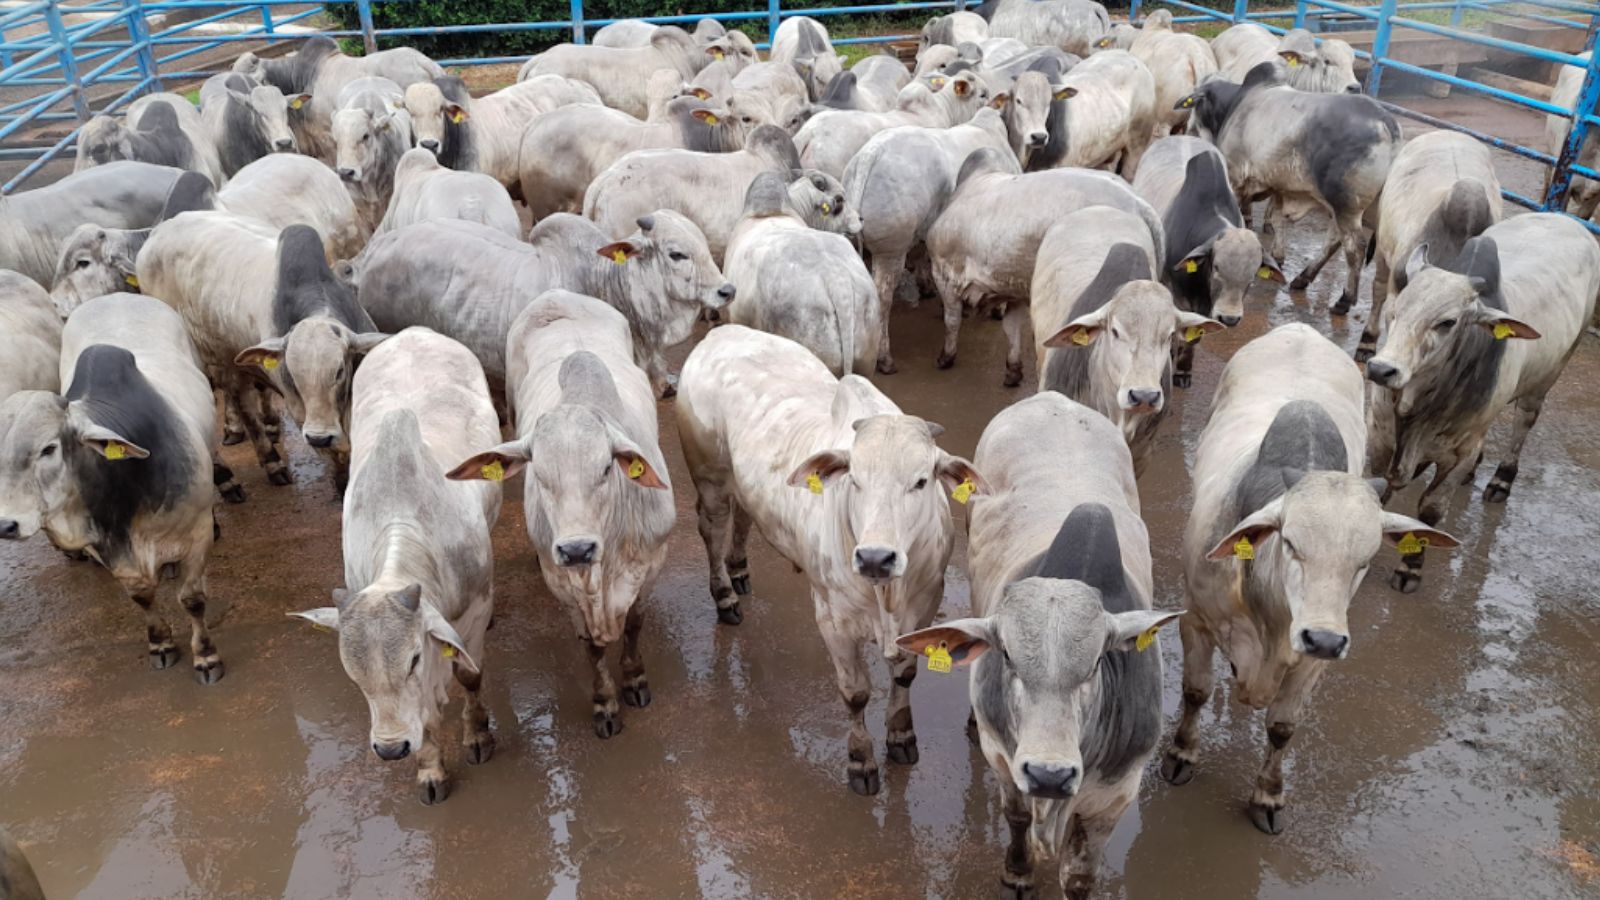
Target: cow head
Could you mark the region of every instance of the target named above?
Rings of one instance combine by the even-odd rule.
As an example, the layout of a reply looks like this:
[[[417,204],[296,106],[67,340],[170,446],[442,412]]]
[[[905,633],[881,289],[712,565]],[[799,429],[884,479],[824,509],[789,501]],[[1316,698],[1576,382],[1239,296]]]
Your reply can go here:
[[[113,229],[87,224],[74,230],[64,245],[57,266],[51,297],[57,311],[63,319],[84,302],[108,294],[139,289],[134,262],[149,233],[148,229],[135,230]]]
[[[904,575],[911,547],[931,529],[947,527],[949,514],[943,488],[956,494],[964,503],[971,495],[987,493],[987,484],[967,460],[947,454],[934,443],[943,428],[913,416],[883,414],[854,421],[854,436],[850,449],[820,451],[806,460],[787,477],[791,488],[829,495],[842,508],[854,546],[849,566],[856,575],[877,586]],[[840,391],[858,389],[853,374],[840,381]]]
[[[328,316],[312,316],[295,323],[286,336],[265,340],[236,354],[235,364],[253,373],[265,373],[264,381],[282,393],[293,417],[298,422],[307,441],[314,449],[349,453],[350,447],[347,426],[353,373],[361,358],[390,335],[377,332],[356,332]],[[275,370],[282,373],[276,381],[271,377]]]
[[[480,670],[460,635],[424,595],[421,584],[376,583],[353,595],[342,589],[333,592],[335,605],[288,614],[323,628],[337,630],[340,659],[347,674],[367,698],[370,716],[370,744],[376,756],[386,761],[399,761],[423,746],[426,732],[437,728],[453,669],[475,678]]]
[[[1432,547],[1453,548],[1458,540],[1417,520],[1382,510],[1376,486],[1354,475],[1337,471],[1321,470],[1297,474],[1283,494],[1238,522],[1206,555],[1211,560],[1250,559],[1249,565],[1261,569],[1265,577],[1280,587],[1289,609],[1289,646],[1293,652],[1325,660],[1344,659],[1351,645],[1347,615],[1350,601],[1382,543],[1398,544],[1409,536]],[[1260,671],[1263,650],[1258,647],[1240,647],[1237,641],[1227,654],[1241,672]]]
[[[298,152],[298,144],[289,123],[290,110],[301,110],[311,102],[311,95],[307,93],[297,93],[287,96],[275,85],[259,85],[252,88],[247,97],[241,98],[259,117],[265,139],[273,152]]]
[[[1026,71],[1018,77],[1007,99],[1002,106],[1012,150],[1016,153],[1020,164],[1026,167],[1031,156],[1045,147],[1049,140],[1048,122],[1055,91],[1045,74],[1035,71]]]
[[[1397,299],[1385,307],[1382,344],[1367,365],[1366,375],[1373,383],[1409,396],[1417,393],[1406,388],[1429,377],[1453,371],[1464,363],[1470,366],[1496,351],[1509,339],[1527,340],[1540,338],[1538,330],[1506,313],[1500,294],[1500,269],[1496,244],[1491,237],[1477,237],[1467,241],[1457,258],[1442,268],[1429,265],[1427,244],[1418,247],[1407,262]],[[1402,398],[1400,413],[1409,412],[1409,404]],[[1443,390],[1458,390],[1459,385],[1449,384]]]
[[[442,152],[446,144],[446,133],[449,125],[461,125],[469,120],[471,113],[464,98],[460,102],[448,98],[437,83],[426,81],[414,83],[406,87],[404,97],[404,108],[410,119],[415,145],[437,155]]]
[[[336,148],[335,169],[341,179],[350,184],[363,184],[374,178],[384,156],[383,145],[404,135],[404,124],[400,121],[401,112],[392,110],[381,114],[366,109],[352,108],[338,110],[332,118],[332,133]]]
[[[656,296],[664,295],[668,302],[693,315],[673,316],[672,321],[659,323],[665,329],[660,338],[665,346],[686,339],[701,308],[720,309],[732,301],[736,287],[725,280],[709,249],[705,236],[699,227],[680,213],[663,209],[637,219],[638,231],[626,239],[597,248],[597,254],[623,267],[623,274],[635,288]]]
[[[758,60],[758,55],[754,44],[748,36],[741,31],[734,30],[703,40],[704,52],[709,62],[720,61],[726,65],[730,74],[735,74]]]
[[[1192,249],[1175,264],[1172,278],[1179,279],[1194,276],[1205,278],[1212,303],[1212,313],[1219,322],[1229,327],[1239,324],[1244,316],[1244,302],[1249,288],[1257,278],[1282,284],[1285,279],[1275,260],[1265,252],[1256,233],[1244,227],[1227,227],[1207,241]]]
[[[123,119],[106,116],[97,116],[85,125],[79,134],[79,148],[80,158],[88,160],[97,165],[134,158],[132,133]]]
[[[1096,690],[1101,666],[1108,652],[1160,652],[1149,647],[1156,630],[1179,617],[1180,612],[1137,609],[1112,614],[1104,609],[1100,591],[1080,581],[1035,577],[1010,583],[987,617],[954,620],[900,637],[896,644],[917,655],[937,647],[945,650],[957,666],[984,660],[973,678],[999,683],[994,710],[979,710],[987,726],[1002,717],[1015,747],[996,748],[1006,753],[1009,772],[1016,789],[1026,796],[1044,799],[1068,799],[1078,791],[1085,777],[1081,746],[1085,723],[1086,699]]]
[[[1349,44],[1339,39],[1326,39],[1319,45],[1310,33],[1302,29],[1294,29],[1284,35],[1279,44],[1278,55],[1287,69],[1289,84],[1299,90],[1321,93],[1361,93],[1361,85],[1353,74],[1354,54]]]
[[[793,178],[788,187],[788,196],[791,207],[800,214],[809,227],[850,237],[859,234],[862,226],[859,214],[852,208],[846,208],[843,187],[835,177],[816,169],[803,169],[792,173]]]

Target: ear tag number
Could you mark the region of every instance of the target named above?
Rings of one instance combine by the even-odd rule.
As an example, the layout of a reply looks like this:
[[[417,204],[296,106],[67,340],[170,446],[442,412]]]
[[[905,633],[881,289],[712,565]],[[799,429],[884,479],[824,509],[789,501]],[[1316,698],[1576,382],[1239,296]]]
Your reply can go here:
[[[807,476],[806,483],[809,490],[814,494],[821,495],[823,492],[823,483],[819,475],[812,473]]]
[[[1144,652],[1155,642],[1158,626],[1153,626],[1138,635],[1136,639],[1135,648],[1138,652]]]
[[[503,464],[497,460],[481,467],[480,472],[483,479],[494,482],[504,481],[505,473]]]
[[[1184,337],[1185,341],[1189,343],[1195,343],[1201,340],[1204,334],[1204,329],[1199,326],[1190,326],[1185,330]]]
[[[104,455],[106,459],[114,461],[124,459],[127,454],[125,447],[121,444],[117,442],[108,442],[104,449]]]
[[[1234,556],[1237,560],[1250,561],[1255,558],[1254,550],[1253,546],[1248,537],[1241,537],[1238,542],[1234,545]]]
[[[1418,538],[1413,532],[1407,532],[1397,543],[1397,550],[1403,555],[1414,555],[1422,552],[1429,542],[1426,538]]]
[[[951,496],[955,501],[962,504],[966,504],[976,489],[973,481],[969,478],[964,480],[952,491]]]
[[[952,658],[943,641],[936,647],[931,645],[925,648],[924,652],[928,660],[928,672],[948,673],[952,672]]]
[[[1496,340],[1504,340],[1514,334],[1514,329],[1506,323],[1501,322],[1496,324],[1493,329],[1493,335]]]
[[[627,469],[627,476],[631,479],[639,479],[645,473],[645,466],[642,459],[634,458]]]

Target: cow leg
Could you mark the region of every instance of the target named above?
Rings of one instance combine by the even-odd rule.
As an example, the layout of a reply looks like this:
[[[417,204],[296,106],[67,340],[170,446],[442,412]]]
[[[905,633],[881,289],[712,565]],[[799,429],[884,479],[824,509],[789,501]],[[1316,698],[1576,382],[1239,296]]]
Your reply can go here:
[[[214,455],[213,462],[213,479],[215,487],[226,502],[233,504],[243,503],[246,498],[244,490],[236,480],[233,471]]]
[[[901,653],[890,664],[892,683],[886,714],[886,749],[888,759],[892,762],[910,766],[918,762],[919,754],[912,716],[911,699],[911,686],[917,674],[917,657],[908,653]]]
[[[1192,369],[1194,354],[1194,344],[1186,341],[1179,341],[1174,352],[1173,386],[1181,388],[1189,388],[1192,383]]]
[[[871,262],[871,270],[880,305],[881,337],[876,369],[881,374],[894,374],[897,370],[892,357],[890,341],[890,326],[891,312],[896,291],[905,269],[905,254],[874,253]]]
[[[1280,265],[1285,261],[1287,250],[1287,219],[1275,195],[1269,195],[1266,200],[1263,215],[1262,233],[1271,254]]]
[[[418,762],[417,783],[421,802],[426,805],[433,805],[444,801],[450,794],[451,786],[448,776],[442,764],[442,750],[438,739],[437,724],[429,724],[424,727],[422,743],[418,751]]]
[[[1393,290],[1391,265],[1383,253],[1378,253],[1375,259],[1375,274],[1373,284],[1371,308],[1354,357],[1357,362],[1364,363],[1375,354],[1377,342],[1380,335],[1382,309]]]
[[[1004,386],[1013,387],[1020,385],[1023,378],[1022,351],[1022,339],[1024,323],[1029,317],[1028,307],[1022,303],[1013,301],[1007,304],[1002,321],[1002,325],[1008,344]]]
[[[281,443],[282,437],[282,416],[277,404],[276,395],[269,387],[257,384],[256,389],[257,398],[261,412],[261,420],[266,436],[275,444]]]
[[[1285,676],[1277,694],[1267,710],[1268,751],[1250,802],[1249,816],[1258,829],[1267,834],[1280,834],[1285,823],[1283,812],[1285,804],[1282,765],[1287,746],[1295,731],[1296,723],[1302,707],[1327,664],[1321,661],[1309,660],[1292,666]]]
[[[292,474],[283,461],[278,448],[267,432],[263,407],[271,405],[250,385],[242,382],[242,376],[235,376],[233,395],[238,399],[241,414],[247,434],[254,450],[258,461],[266,472],[270,484],[284,486],[293,482]]]
[[[1364,265],[1364,254],[1367,244],[1367,235],[1358,218],[1355,222],[1341,225],[1341,241],[1347,268],[1344,291],[1330,310],[1331,314],[1337,316],[1346,315],[1358,299],[1361,276]]]
[[[155,595],[159,579],[154,577],[147,579],[140,579],[132,583],[123,582],[130,599],[140,607],[144,614],[150,663],[153,669],[161,670],[172,666],[178,661],[180,654],[172,639],[170,626],[154,607]]]
[[[1035,895],[1033,877],[1034,866],[1029,838],[1029,833],[1032,823],[1031,806],[1011,781],[1009,775],[1003,775],[1001,779],[1004,802],[1004,813],[1009,827],[1010,837],[1002,874],[1000,895],[1003,900],[1031,900]]]
[[[1094,888],[1105,847],[1115,827],[1132,797],[1089,816],[1074,814],[1068,828],[1067,846],[1061,860],[1060,880],[1065,900],[1089,900]]]
[[[1163,759],[1160,772],[1163,778],[1177,787],[1192,781],[1199,754],[1198,721],[1200,711],[1210,700],[1214,685],[1214,676],[1212,667],[1215,644],[1209,633],[1195,621],[1192,614],[1179,618],[1180,634],[1184,656],[1182,717]]]
[[[205,620],[207,596],[205,570],[211,543],[212,522],[206,521],[200,527],[187,557],[179,563],[179,600],[190,617],[192,629],[191,638],[192,663],[196,679],[202,684],[214,684],[222,679],[225,673],[225,667],[211,639]]]
[[[947,295],[942,289],[940,295],[943,311],[943,318],[945,333],[943,345],[935,363],[939,369],[948,369],[954,365],[964,304],[960,297]]]
[[[676,377],[671,374],[663,348],[657,345],[645,345],[636,343],[636,358],[645,360],[645,367],[657,396],[663,400],[676,396]]]
[[[1321,254],[1291,282],[1290,289],[1296,291],[1304,291],[1317,277],[1322,269],[1332,258],[1342,245],[1342,237],[1338,223],[1334,222],[1330,226],[1327,242]]]
[[[862,657],[859,641],[835,628],[826,598],[813,591],[818,626],[835,668],[837,687],[851,719],[851,727],[848,743],[847,781],[852,791],[865,797],[879,793],[881,782],[872,739],[865,723],[865,710],[870,700],[871,688],[869,672]]]
[[[1475,459],[1474,452],[1450,454],[1435,461],[1434,476],[1419,499],[1418,520],[1431,527],[1443,519],[1444,488],[1459,483],[1462,467],[1474,465],[1468,462]],[[1420,585],[1425,549],[1414,554],[1402,555],[1400,566],[1396,568],[1390,579],[1391,588],[1405,594],[1414,593]]]
[[[642,608],[637,601],[629,610],[626,618],[621,659],[621,669],[623,677],[622,699],[625,704],[639,709],[650,705],[652,697],[640,652],[640,638],[643,616]]]
[[[733,500],[723,486],[706,481],[697,481],[697,507],[699,531],[706,548],[710,575],[710,589],[717,611],[719,623],[737,626],[742,620],[739,601],[731,583],[726,560],[729,549],[729,522]]]
[[[736,501],[730,501],[732,506],[733,524],[732,540],[726,561],[726,565],[735,595],[743,596],[751,593],[747,544],[753,521],[748,512]]]
[[[492,758],[496,745],[496,740],[491,730],[490,717],[482,702],[481,695],[482,671],[469,672],[462,666],[452,663],[452,673],[467,695],[463,708],[463,743],[465,760],[474,766],[487,762]]]
[[[1506,460],[1498,465],[1484,492],[1484,501],[1490,503],[1502,503],[1508,498],[1511,487],[1518,473],[1520,454],[1529,432],[1539,418],[1545,395],[1543,391],[1536,395],[1525,397],[1516,402],[1518,416],[1514,426]]]
[[[224,414],[224,429],[222,443],[229,446],[244,442],[247,437],[242,415],[240,411],[238,398],[234,392],[220,389],[215,391],[222,403]]]
[[[600,738],[607,739],[621,732],[623,725],[618,715],[619,710],[617,687],[606,664],[606,647],[595,643],[591,640],[586,640],[589,659],[594,672],[593,713],[594,730]]]

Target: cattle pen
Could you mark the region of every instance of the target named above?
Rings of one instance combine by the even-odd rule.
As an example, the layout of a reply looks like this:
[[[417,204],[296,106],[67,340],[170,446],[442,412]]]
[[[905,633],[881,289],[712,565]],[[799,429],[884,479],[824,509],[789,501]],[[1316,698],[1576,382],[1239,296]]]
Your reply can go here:
[[[1577,55],[1593,48],[1600,5],[1559,0],[1437,0],[1359,5],[1329,0],[1301,0],[1293,6],[1254,10],[1248,0],[1238,0],[1227,10],[1182,0],[1163,3],[1186,14],[1173,20],[1185,24],[1255,22],[1278,34],[1295,27],[1328,34],[1355,26],[1370,30],[1370,48],[1355,51],[1368,67],[1364,90],[1399,115],[1462,133],[1549,168],[1543,191],[1533,195],[1505,189],[1506,199],[1533,210],[1563,210],[1572,176],[1600,177],[1577,161],[1588,130],[1600,122],[1594,111],[1600,96],[1600,60]],[[354,0],[359,30],[313,28],[325,6],[290,0],[224,3],[211,0],[33,0],[0,5],[0,163],[8,163],[3,192],[14,192],[49,163],[73,152],[79,128],[94,114],[120,111],[141,95],[205,77],[226,64],[236,47],[293,43],[319,34],[357,39],[368,49],[419,35],[544,31],[581,45],[592,31],[617,20],[587,17],[583,0],[571,0],[567,20],[375,28],[371,0]],[[1565,118],[1574,123],[1560,147],[1537,147],[1422,112],[1381,96],[1386,72],[1419,78],[1432,90],[1457,89],[1520,109]],[[650,17],[652,23],[684,24],[708,17],[773,33],[782,19],[803,14],[827,20],[923,10],[931,14],[974,6],[964,0],[792,9],[770,0],[764,6],[745,11]],[[1559,107],[1532,82],[1479,71],[1480,79],[1459,74],[1460,62],[1486,59],[1582,69],[1584,77],[1573,108]],[[525,56],[443,59],[443,66],[466,66],[520,62]],[[878,34],[841,38],[837,44],[888,44],[914,35]],[[1152,4],[1131,0],[1130,21]]]

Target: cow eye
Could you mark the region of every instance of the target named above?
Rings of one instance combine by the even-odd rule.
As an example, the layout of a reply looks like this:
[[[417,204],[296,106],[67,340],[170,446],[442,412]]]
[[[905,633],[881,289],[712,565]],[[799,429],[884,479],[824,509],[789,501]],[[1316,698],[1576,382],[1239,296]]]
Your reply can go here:
[[[39,455],[40,459],[52,457],[56,452],[58,447],[56,443],[51,443],[44,446],[40,451]]]
[[[1284,537],[1283,541],[1285,549],[1292,557],[1297,559],[1301,558],[1300,554],[1294,544]]]
[[[917,480],[914,486],[914,490],[921,490],[927,487],[929,479],[926,477],[922,477]]]
[[[82,258],[76,261],[76,269],[84,269],[90,266],[91,261],[86,258]]]
[[[1115,340],[1121,340],[1121,334],[1119,329],[1113,326],[1110,330],[1112,338]]]
[[[344,380],[346,373],[346,367],[341,364],[335,375],[335,380],[340,381]]]
[[[369,142],[372,134],[368,133],[362,135],[360,139],[360,143],[365,143]]]
[[[674,262],[679,262],[686,261],[689,257],[684,253],[673,249],[668,255],[670,260]]]
[[[750,124],[753,120],[751,116],[743,115],[741,117],[741,121],[746,124]]]
[[[1450,331],[1457,323],[1457,318],[1447,318],[1437,323],[1434,327],[1436,331],[1443,332]]]
[[[407,674],[414,674],[420,662],[421,656],[420,652],[413,655],[410,666],[409,673]]]

